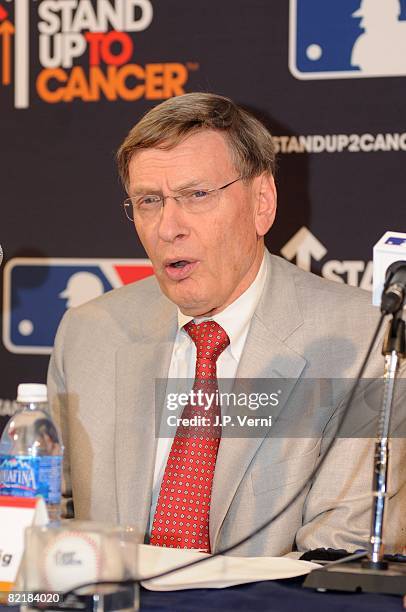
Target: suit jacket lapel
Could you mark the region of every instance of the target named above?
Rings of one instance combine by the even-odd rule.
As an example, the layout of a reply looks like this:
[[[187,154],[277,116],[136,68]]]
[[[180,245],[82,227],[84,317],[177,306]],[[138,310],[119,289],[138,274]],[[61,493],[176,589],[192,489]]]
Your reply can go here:
[[[116,360],[116,429],[115,433],[116,489],[120,524],[139,524],[140,530],[145,531],[148,523],[152,489],[157,438],[155,428],[159,426],[165,391],[161,384],[156,393],[155,380],[167,378],[176,330],[176,307],[168,301],[160,299],[156,308],[150,305],[148,325],[144,329],[144,335],[134,342],[123,346],[117,351]]]
[[[295,379],[299,378],[306,364],[306,359],[288,346],[287,341],[294,331],[302,325],[303,321],[297,301],[293,279],[283,274],[277,258],[272,258],[268,255],[268,276],[265,288],[253,318],[237,373],[237,379],[267,379],[272,378]],[[253,458],[270,429],[264,426],[261,437],[222,438],[219,449],[213,485],[210,515],[210,538],[212,552],[215,548],[220,529],[237,489]],[[290,394],[285,390],[284,397],[273,416],[277,417],[277,412],[282,410]]]

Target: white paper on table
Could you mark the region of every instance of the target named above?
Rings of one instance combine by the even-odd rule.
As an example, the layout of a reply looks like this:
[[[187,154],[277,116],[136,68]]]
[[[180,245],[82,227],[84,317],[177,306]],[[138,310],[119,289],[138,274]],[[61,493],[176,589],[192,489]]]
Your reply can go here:
[[[219,556],[187,569],[182,570],[159,579],[141,582],[146,589],[157,591],[167,591],[198,588],[223,588],[239,584],[268,580],[291,578],[307,574],[321,566],[315,563],[283,557],[249,557]],[[140,577],[147,577],[201,558],[206,558],[207,554],[185,549],[173,549],[147,545],[139,545],[138,550],[138,564]]]

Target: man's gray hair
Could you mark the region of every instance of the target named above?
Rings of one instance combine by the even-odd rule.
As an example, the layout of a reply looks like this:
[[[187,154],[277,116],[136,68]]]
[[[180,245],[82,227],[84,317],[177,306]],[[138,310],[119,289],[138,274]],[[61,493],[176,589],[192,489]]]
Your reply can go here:
[[[215,130],[223,133],[229,146],[233,161],[237,171],[243,179],[249,179],[266,172],[275,175],[275,149],[272,136],[263,124],[251,114],[226,97],[208,93],[189,93],[166,100],[148,111],[130,131],[117,152],[117,160],[119,175],[126,189],[129,181],[129,163],[134,154],[141,149],[153,148],[170,149],[174,147],[187,137],[195,133],[206,129]]]

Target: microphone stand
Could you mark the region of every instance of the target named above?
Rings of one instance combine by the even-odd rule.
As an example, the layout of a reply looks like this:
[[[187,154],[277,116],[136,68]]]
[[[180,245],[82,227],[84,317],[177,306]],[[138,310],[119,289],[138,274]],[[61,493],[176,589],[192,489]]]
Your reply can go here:
[[[384,392],[378,427],[377,438],[375,446],[373,486],[373,506],[370,542],[371,548],[370,559],[365,560],[362,564],[365,568],[387,569],[388,563],[384,560],[383,543],[383,524],[385,504],[387,493],[387,477],[389,458],[389,429],[395,384],[396,374],[399,368],[401,359],[405,357],[405,322],[401,319],[401,311],[395,315],[389,323],[383,346],[382,352],[385,358],[384,375]]]
[[[321,591],[331,590],[348,591],[352,592],[359,591],[406,595],[406,563],[396,562],[389,562],[384,559],[384,546],[383,529],[385,505],[387,494],[387,480],[389,456],[389,430],[397,373],[402,359],[406,357],[406,345],[405,322],[402,318],[402,308],[392,318],[388,325],[383,345],[382,352],[385,357],[383,399],[379,417],[377,436],[375,447],[373,477],[373,497],[372,520],[369,544],[369,553],[365,553],[366,559],[354,561],[342,559],[338,562],[329,564],[322,568],[312,571],[307,577],[303,586]],[[359,554],[356,559],[361,559]]]

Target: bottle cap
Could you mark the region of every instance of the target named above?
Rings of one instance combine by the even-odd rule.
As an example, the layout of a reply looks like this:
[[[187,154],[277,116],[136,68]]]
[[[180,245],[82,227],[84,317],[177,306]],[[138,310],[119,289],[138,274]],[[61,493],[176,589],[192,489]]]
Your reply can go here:
[[[47,402],[47,389],[46,385],[42,384],[28,384],[24,383],[18,385],[17,394],[17,402],[23,403],[36,402]]]

